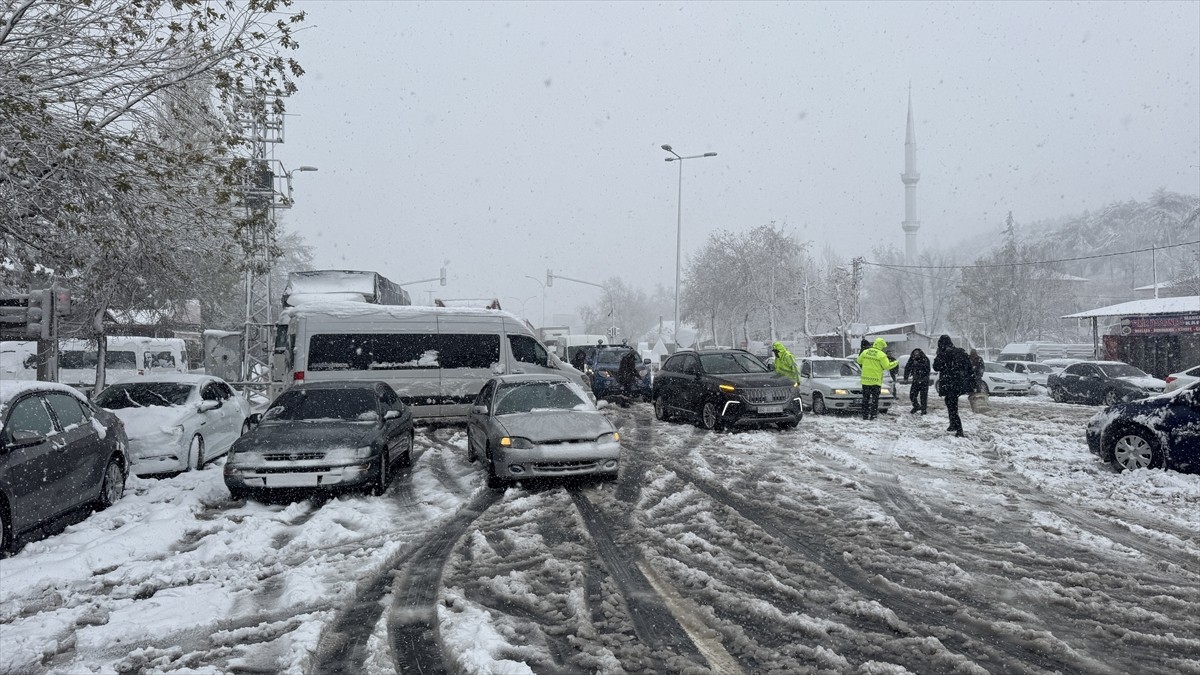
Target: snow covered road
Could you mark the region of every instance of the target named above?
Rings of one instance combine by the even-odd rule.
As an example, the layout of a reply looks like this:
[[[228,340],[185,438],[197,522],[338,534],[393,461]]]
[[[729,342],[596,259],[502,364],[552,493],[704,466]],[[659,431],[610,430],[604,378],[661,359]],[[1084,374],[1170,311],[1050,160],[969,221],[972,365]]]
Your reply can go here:
[[[648,405],[605,409],[623,431],[622,477],[612,484],[525,484],[500,493],[483,488],[482,471],[465,461],[465,435],[457,428],[426,429],[418,437],[418,456],[383,497],[349,496],[322,502],[266,505],[229,500],[217,466],[163,481],[133,479],[119,504],[37,542],[0,563],[0,672],[424,672],[1066,673],[1200,673],[1200,476],[1157,471],[1117,474],[1086,451],[1082,426],[1096,408],[1055,403],[1040,397],[993,400],[989,414],[963,413],[968,439],[947,436],[940,406],[924,418],[895,413],[870,424],[852,417],[808,415],[797,430],[717,433],[655,421]]]

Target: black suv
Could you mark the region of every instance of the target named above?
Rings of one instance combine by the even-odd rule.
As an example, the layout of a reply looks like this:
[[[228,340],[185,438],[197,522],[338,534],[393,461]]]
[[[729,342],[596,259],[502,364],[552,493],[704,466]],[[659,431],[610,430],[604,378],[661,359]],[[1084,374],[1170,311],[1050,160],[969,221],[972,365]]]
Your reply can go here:
[[[654,380],[652,398],[657,419],[665,421],[678,416],[696,420],[704,429],[715,429],[734,426],[756,426],[775,424],[784,429],[795,428],[803,416],[801,401],[795,383],[771,370],[760,359],[746,351],[738,349],[712,349],[678,352],[666,361]]]

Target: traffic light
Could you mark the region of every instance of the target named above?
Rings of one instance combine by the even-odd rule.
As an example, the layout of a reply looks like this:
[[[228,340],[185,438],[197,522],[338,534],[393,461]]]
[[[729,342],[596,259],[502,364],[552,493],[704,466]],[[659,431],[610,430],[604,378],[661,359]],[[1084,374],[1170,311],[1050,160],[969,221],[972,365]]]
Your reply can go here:
[[[52,307],[53,303],[53,292],[49,289],[30,291],[26,311],[26,335],[31,338],[40,339],[51,339],[51,325],[53,321]]]
[[[553,287],[553,281],[554,277],[552,271],[548,269],[547,272],[547,276],[546,287]]]
[[[70,316],[71,307],[71,291],[55,287],[52,291],[54,295],[53,304],[54,315],[58,317]]]

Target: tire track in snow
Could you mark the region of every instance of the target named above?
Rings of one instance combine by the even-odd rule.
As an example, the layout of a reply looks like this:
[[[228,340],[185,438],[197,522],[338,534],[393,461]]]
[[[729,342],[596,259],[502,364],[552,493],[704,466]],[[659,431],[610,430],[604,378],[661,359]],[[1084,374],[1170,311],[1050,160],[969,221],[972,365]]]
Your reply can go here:
[[[927,634],[935,634],[947,648],[994,673],[1012,672],[1013,665],[1033,666],[1034,670],[1021,672],[1074,672],[1117,673],[1117,671],[1091,659],[1043,653],[1037,643],[1031,640],[1022,641],[1011,635],[998,632],[988,623],[974,620],[954,605],[932,608],[920,600],[906,597],[901,589],[881,579],[846,565],[841,555],[829,549],[825,542],[799,532],[787,531],[775,522],[775,518],[768,510],[738,496],[726,489],[703,479],[682,468],[675,468],[676,473],[715,502],[735,512],[738,516],[760,528],[789,548],[820,567],[852,591],[872,600],[889,609],[910,626],[922,626]],[[980,658],[980,648],[993,652],[991,658]],[[954,617],[953,626],[946,625],[948,617]]]
[[[426,675],[447,672],[438,635],[436,602],[445,565],[456,543],[478,517],[502,497],[504,493],[494,490],[482,490],[465,506],[405,558],[406,563],[397,573],[394,588],[394,603],[388,619],[388,632],[392,643],[393,657],[398,673],[415,673]],[[368,632],[373,625],[372,621],[367,627]]]

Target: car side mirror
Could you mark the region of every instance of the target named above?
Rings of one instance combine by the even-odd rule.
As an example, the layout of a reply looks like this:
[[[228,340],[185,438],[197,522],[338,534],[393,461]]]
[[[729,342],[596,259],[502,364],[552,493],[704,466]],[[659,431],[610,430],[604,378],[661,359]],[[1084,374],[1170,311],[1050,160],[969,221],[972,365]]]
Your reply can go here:
[[[247,417],[246,420],[249,424],[256,426],[261,423],[262,419],[262,413],[253,413]]]
[[[484,415],[488,414],[488,407],[481,405],[473,406],[471,410],[472,414],[480,414]]]
[[[398,419],[401,415],[400,411],[392,409],[385,411],[383,419],[388,420]]]
[[[198,407],[199,412],[206,412],[220,408],[222,405],[221,401],[209,400],[203,400]]]
[[[37,433],[37,432],[21,430],[14,430],[9,434],[4,446],[9,449],[16,449],[34,446],[46,441],[46,436]]]
[[[649,358],[644,358],[643,360],[643,364],[646,365],[650,365],[651,363],[651,359]]]

